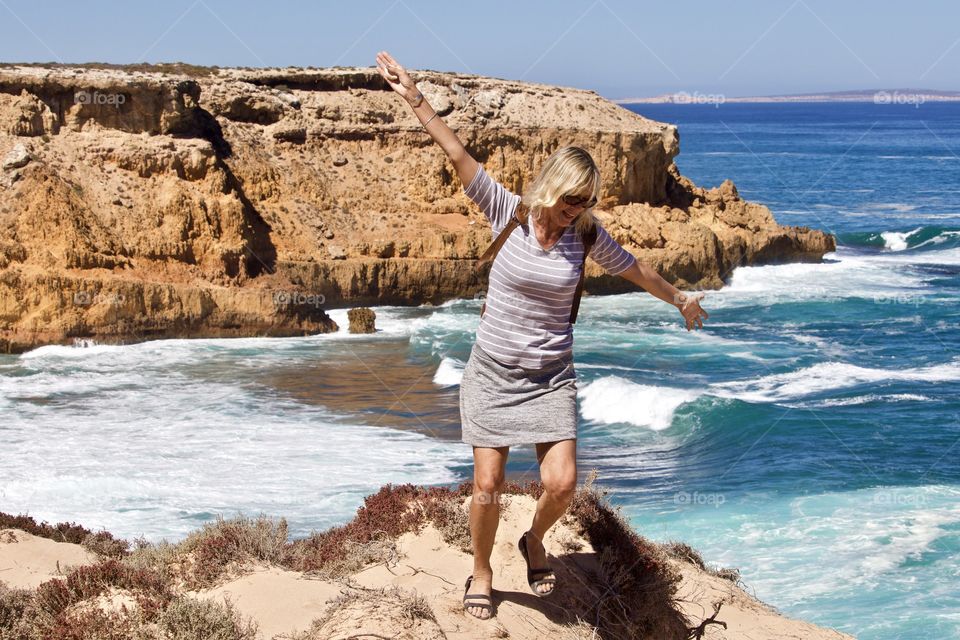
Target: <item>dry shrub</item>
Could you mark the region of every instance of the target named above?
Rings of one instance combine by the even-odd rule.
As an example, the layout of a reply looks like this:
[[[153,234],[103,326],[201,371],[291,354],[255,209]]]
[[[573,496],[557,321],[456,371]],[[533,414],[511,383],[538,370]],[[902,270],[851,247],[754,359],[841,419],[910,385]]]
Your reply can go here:
[[[687,543],[679,541],[672,541],[662,545],[665,552],[672,557],[691,564],[711,575],[738,584],[741,578],[740,571],[735,568],[714,568],[707,565],[698,551],[694,549]]]
[[[703,570],[708,569],[700,553],[685,542],[677,541],[672,541],[663,544],[662,546],[665,552],[670,556],[679,560],[685,561]]]
[[[135,615],[125,612],[105,611],[94,607],[67,611],[56,617],[50,625],[43,632],[43,639],[70,640],[122,640],[145,639],[146,635],[142,621]]]
[[[228,520],[218,517],[216,521],[203,526],[200,530],[191,534],[173,550],[175,556],[166,559],[175,562],[178,557],[189,556],[192,561],[189,569],[183,577],[189,588],[201,588],[213,585],[223,575],[250,562],[280,563],[287,545],[288,528],[285,518],[275,521],[262,515],[254,519],[241,516]],[[167,555],[172,549],[166,549]]]
[[[577,622],[563,625],[559,635],[556,636],[557,640],[599,640],[600,636],[596,628],[592,625],[582,620],[578,620]]]
[[[169,604],[173,597],[171,590],[162,577],[158,573],[148,569],[135,569],[115,560],[108,560],[97,564],[78,567],[69,572],[65,579],[53,579],[43,583],[36,590],[35,600],[38,611],[51,620],[55,620],[75,604],[101,595],[115,588],[129,592],[136,601],[142,615],[148,620],[153,618]]]
[[[134,539],[134,549],[123,559],[123,563],[131,568],[156,571],[168,584],[182,580],[181,573],[181,567],[185,562],[180,554],[178,545],[172,544],[164,540],[155,544],[149,542],[142,538]]]
[[[36,636],[30,633],[29,629],[34,626],[33,621],[37,614],[32,591],[21,589],[10,589],[0,582],[0,640],[28,639]]]
[[[684,619],[675,606],[675,595],[681,578],[679,572],[673,568],[667,555],[659,546],[636,534],[620,513],[606,500],[606,493],[593,487],[595,473],[591,475],[586,484],[576,492],[569,511],[580,533],[586,537],[596,551],[602,574],[596,576],[598,591],[604,595],[592,604],[586,618],[594,621],[599,635],[603,639],[640,638],[654,638],[661,640],[686,638],[688,630]]]
[[[130,546],[129,541],[114,538],[109,532],[102,531],[100,532],[88,534],[83,540],[81,544],[88,550],[94,553],[101,559],[122,558],[128,554]]]
[[[44,62],[40,63],[34,62],[27,62],[9,63],[0,63],[0,68],[10,68],[17,66],[63,69],[71,69],[75,68],[116,70],[128,72],[134,72],[157,73],[169,75],[184,75],[192,77],[199,77],[212,76],[218,73],[219,67],[214,65],[207,67],[180,62],[140,63],[127,64],[98,62],[68,63]]]
[[[444,542],[463,552],[472,554],[472,540],[469,522],[469,510],[463,507],[460,499],[452,497],[448,499],[439,499],[426,504],[426,516],[439,531]]]
[[[337,577],[344,566],[343,559],[350,551],[351,545],[365,545],[378,540],[394,540],[405,532],[418,532],[428,518],[428,513],[433,513],[437,503],[469,495],[469,485],[464,483],[454,490],[444,487],[425,488],[408,483],[403,485],[387,484],[376,493],[365,498],[355,517],[347,524],[316,533],[304,539],[295,541],[288,547],[283,564],[293,570],[314,572],[333,577]],[[385,561],[387,558],[371,558],[371,561]]]
[[[229,600],[222,603],[218,601],[181,596],[174,600],[160,616],[157,622],[157,626],[162,638],[181,640],[254,640],[257,636],[257,625],[251,620],[243,618]]]

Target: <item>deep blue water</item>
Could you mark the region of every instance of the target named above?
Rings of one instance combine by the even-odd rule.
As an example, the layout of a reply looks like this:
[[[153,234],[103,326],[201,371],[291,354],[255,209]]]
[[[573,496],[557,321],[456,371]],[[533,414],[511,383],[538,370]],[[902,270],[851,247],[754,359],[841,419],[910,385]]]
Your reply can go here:
[[[871,639],[960,637],[960,178],[960,106],[926,103],[920,106],[859,104],[749,105],[636,105],[634,111],[681,126],[680,171],[705,187],[731,178],[745,198],[768,205],[780,223],[814,227],[837,234],[839,248],[821,263],[741,267],[702,303],[711,316],[702,331],[686,332],[677,311],[645,293],[585,298],[574,338],[582,417],[578,454],[583,475],[592,468],[643,535],[688,541],[712,564],[739,567],[748,588],[783,612]],[[0,357],[0,511],[25,512],[51,520],[72,520],[127,536],[176,539],[219,514],[264,512],[288,518],[294,536],[349,520],[364,497],[386,482],[451,483],[470,479],[469,448],[459,442],[458,381],[478,324],[479,300],[459,300],[437,307],[378,307],[378,333],[372,336],[329,335],[295,339],[173,340],[127,346],[45,347],[24,355]],[[512,449],[508,470],[515,479],[534,477],[537,467],[531,446]],[[344,310],[334,317],[346,327]]]

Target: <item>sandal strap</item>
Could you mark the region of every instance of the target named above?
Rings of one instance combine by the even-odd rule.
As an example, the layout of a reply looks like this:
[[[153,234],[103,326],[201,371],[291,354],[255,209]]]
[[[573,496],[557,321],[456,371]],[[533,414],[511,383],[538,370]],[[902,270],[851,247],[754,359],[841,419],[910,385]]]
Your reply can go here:
[[[482,598],[488,601],[492,601],[490,596],[488,596],[485,594],[465,594],[463,599],[465,601],[469,599],[475,599]]]

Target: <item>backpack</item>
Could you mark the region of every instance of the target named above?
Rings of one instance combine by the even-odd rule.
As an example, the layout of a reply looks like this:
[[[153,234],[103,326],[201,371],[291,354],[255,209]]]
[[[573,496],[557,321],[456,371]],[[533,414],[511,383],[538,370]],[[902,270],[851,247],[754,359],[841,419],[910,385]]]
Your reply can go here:
[[[522,211],[523,218],[527,219],[527,207],[521,202],[517,207],[509,222],[493,242],[487,248],[478,260],[476,267],[480,268],[488,262],[492,263],[510,234],[521,223],[517,215],[517,211]],[[571,310],[570,320],[571,324],[576,323],[585,277],[585,262],[588,255],[597,238],[597,229],[595,223],[582,237],[584,248],[583,259],[581,266],[580,275]],[[486,303],[484,302],[481,309],[481,318],[485,310]]]

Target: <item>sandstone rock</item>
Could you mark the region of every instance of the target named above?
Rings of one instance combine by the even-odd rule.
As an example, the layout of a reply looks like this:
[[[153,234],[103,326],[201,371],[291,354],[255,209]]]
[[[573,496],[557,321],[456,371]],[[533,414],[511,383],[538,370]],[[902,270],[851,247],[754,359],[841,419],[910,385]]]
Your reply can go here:
[[[0,92],[0,132],[15,136],[39,136],[45,134],[56,134],[59,130],[59,124],[55,115],[45,103],[36,96],[23,89],[18,97]]]
[[[375,322],[376,314],[372,309],[364,307],[348,309],[349,333],[376,333]]]
[[[307,130],[303,127],[285,127],[274,130],[272,136],[279,141],[290,142],[300,144],[306,142],[307,136]]]
[[[386,87],[374,68],[222,70],[195,77],[118,69],[14,67],[0,70],[0,149],[13,149],[27,135],[47,135],[42,144],[23,145],[33,162],[19,154],[0,175],[0,224],[10,242],[0,245],[0,347],[14,350],[81,337],[119,341],[164,336],[239,335],[291,335],[336,329],[316,300],[357,305],[439,303],[485,290],[487,278],[475,269],[475,259],[490,241],[490,229],[482,213],[468,199],[447,157],[429,138],[408,105]],[[836,246],[833,237],[811,228],[778,226],[768,208],[741,200],[732,182],[704,191],[679,174],[672,160],[679,150],[676,127],[637,116],[589,91],[424,70],[414,75],[431,104],[460,135],[490,174],[517,193],[560,145],[577,144],[591,150],[603,176],[598,217],[613,236],[678,287],[720,287],[736,265],[789,260],[816,260]],[[588,293],[619,292],[636,288],[588,261]],[[277,305],[272,297],[276,291],[311,291],[308,302]],[[100,303],[73,304],[72,292],[100,294]]]
[[[21,168],[27,165],[31,160],[31,155],[25,146],[21,143],[17,143],[9,153],[4,158],[2,165],[3,170],[11,170]]]

